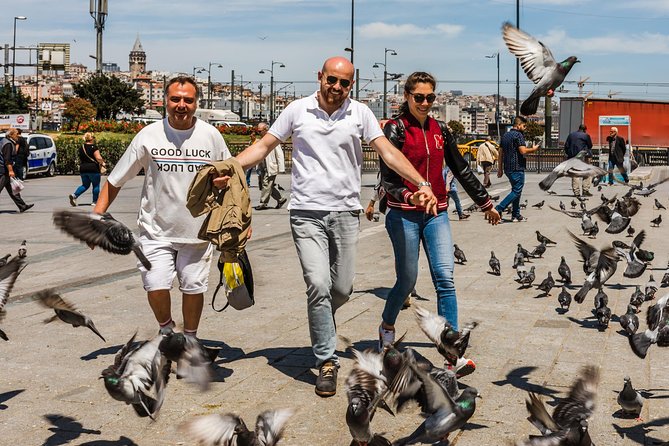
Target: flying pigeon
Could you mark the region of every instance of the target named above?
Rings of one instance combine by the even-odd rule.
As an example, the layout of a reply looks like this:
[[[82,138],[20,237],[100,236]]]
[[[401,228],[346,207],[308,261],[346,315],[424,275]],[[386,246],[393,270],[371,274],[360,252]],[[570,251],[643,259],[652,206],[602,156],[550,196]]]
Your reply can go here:
[[[542,201],[533,205],[532,206],[532,207],[536,207],[537,209],[541,210],[541,209],[545,203],[545,200],[542,200]]]
[[[642,359],[646,356],[648,349],[651,344],[655,343],[662,347],[669,346],[669,308],[668,304],[669,298],[669,293],[657,301],[657,303],[647,309],[647,315],[646,319],[648,328],[644,332],[635,334],[629,338],[630,345],[634,353]]]
[[[5,307],[16,280],[19,275],[25,267],[26,263],[25,259],[18,257],[13,257],[2,266],[0,266],[0,323],[4,319],[6,312]],[[8,341],[8,338],[5,332],[0,329],[0,336],[3,340]]]
[[[67,210],[53,212],[53,221],[56,227],[77,239],[90,245],[99,246],[104,250],[116,254],[127,255],[134,252],[146,270],[151,270],[151,264],[143,253],[140,245],[129,228],[115,219],[108,213],[101,214],[75,212]]]
[[[588,430],[588,421],[595,409],[595,394],[599,379],[599,370],[593,366],[586,366],[581,370],[581,375],[572,386],[568,397],[558,403],[551,416],[548,412],[542,400],[533,393],[529,393],[530,400],[526,400],[526,406],[530,415],[528,419],[541,433],[542,437],[530,436],[529,440],[517,443],[517,445],[547,446],[574,445],[592,445]]]
[[[637,214],[641,206],[640,202],[637,198],[631,197],[624,197],[616,201],[614,208],[616,211],[625,217],[632,217]]]
[[[626,333],[630,336],[634,335],[637,331],[639,327],[639,319],[637,315],[637,309],[633,304],[628,304],[626,313],[620,316],[619,321],[622,328]]]
[[[608,225],[604,232],[612,234],[619,234],[628,227],[631,221],[631,217],[625,217],[616,211],[611,209],[606,205],[601,205],[596,213],[598,217],[602,219]]]
[[[636,416],[637,421],[642,421],[640,418],[641,411],[643,407],[644,400],[640,393],[633,388],[630,376],[626,376],[624,379],[624,387],[619,393],[617,399],[617,403],[621,406],[622,410],[625,414],[632,414]]]
[[[456,260],[460,264],[464,265],[467,260],[464,252],[459,248],[457,244],[453,244],[454,250],[454,256]]]
[[[641,181],[639,185],[633,185],[622,183],[630,187],[630,191],[634,191],[636,195],[644,196],[648,196],[656,191],[655,187],[669,180],[669,177],[655,183],[652,183],[644,186],[644,185]],[[621,181],[614,177],[617,182]]]
[[[426,443],[430,444],[447,439],[450,433],[462,428],[473,415],[476,408],[475,399],[481,396],[474,387],[466,387],[455,401],[444,388],[435,381],[433,377],[414,364],[409,364],[413,371],[423,383],[427,400],[427,406],[425,412],[428,416],[425,420],[412,434],[393,443],[398,446]]]
[[[646,263],[640,259],[640,254],[641,252],[640,247],[645,239],[645,230],[641,230],[634,239],[629,249],[625,249],[617,246],[621,243],[613,242],[614,248],[618,255],[626,261],[626,268],[623,274],[624,277],[633,278],[638,278],[644,273],[647,267]]]
[[[502,29],[503,38],[510,52],[518,58],[523,69],[530,80],[536,85],[530,95],[522,104],[520,110],[523,115],[527,116],[535,114],[541,97],[548,95],[552,96],[554,92],[562,83],[574,64],[580,62],[576,57],[572,56],[559,63],[556,62],[550,50],[542,43],[532,36],[520,30],[509,23],[505,22]]]
[[[546,296],[550,296],[550,292],[555,285],[555,282],[552,276],[552,274],[549,270],[547,277],[538,285],[538,289],[544,292]]]
[[[489,265],[491,269],[491,270],[495,275],[500,276],[501,272],[501,267],[499,259],[497,259],[494,253],[494,251],[491,251],[491,257],[489,261]]]
[[[606,171],[597,166],[589,164],[581,160],[579,156],[577,156],[566,160],[557,165],[539,184],[539,187],[544,191],[550,188],[556,180],[562,177],[579,178],[589,178],[607,173]]]
[[[9,254],[7,254],[0,258],[0,267],[1,267],[5,266],[8,262],[8,261],[11,256],[11,254],[7,253]]]
[[[654,201],[654,205],[659,211],[659,209],[663,209],[666,210],[666,207],[660,203],[658,199],[656,197]]]
[[[659,227],[662,222],[662,216],[661,214],[656,218],[650,221],[653,227]]]
[[[613,247],[606,248],[602,250],[598,250],[591,245],[575,236],[573,233],[569,232],[584,262],[583,269],[587,275],[586,280],[581,288],[573,298],[578,303],[582,303],[588,292],[594,287],[600,289],[615,272],[617,268],[617,256]]]
[[[438,351],[451,365],[455,365],[458,358],[463,357],[469,344],[470,335],[472,330],[478,326],[478,322],[474,321],[467,324],[461,332],[454,329],[444,317],[432,313],[416,305],[414,309],[418,325],[425,334],[435,345]]]
[[[572,298],[569,292],[567,291],[566,286],[562,286],[562,290],[558,296],[558,301],[561,307],[561,309],[565,310],[569,310],[569,308],[571,304]]]
[[[537,230],[536,233],[537,241],[540,243],[550,244],[557,245],[557,243],[551,240],[540,233],[541,232]]]
[[[211,365],[214,359],[218,356],[219,350],[205,347],[193,336],[186,336],[182,333],[175,333],[171,327],[165,327],[160,331],[163,338],[159,345],[159,349],[166,359],[177,363],[177,378],[182,379],[186,382],[196,384],[203,392],[207,390],[212,379],[212,374]]]
[[[560,264],[558,268],[558,272],[563,282],[567,285],[571,284],[571,272],[570,268],[566,262],[565,257],[561,255],[561,260]]]
[[[47,290],[37,293],[36,298],[37,302],[43,306],[54,310],[55,315],[43,322],[49,323],[58,318],[62,321],[76,327],[84,326],[88,328],[106,343],[105,339],[99,332],[90,318],[82,313],[70,302],[64,299],[52,290]]]
[[[159,350],[160,342],[164,339],[163,335],[159,334],[151,340],[134,344],[136,332],[115,357],[114,363],[101,372],[101,377],[108,392],[113,398],[131,405],[139,417],[149,416],[152,420],[156,419],[164,400],[165,390],[171,367],[171,362],[164,357]]]
[[[240,416],[231,413],[225,414],[215,414],[199,416],[181,425],[180,429],[188,434],[198,445],[205,446],[276,446],[282,437],[288,420],[293,414],[293,410],[289,409],[276,410],[263,412],[257,417],[254,431],[250,431]]]

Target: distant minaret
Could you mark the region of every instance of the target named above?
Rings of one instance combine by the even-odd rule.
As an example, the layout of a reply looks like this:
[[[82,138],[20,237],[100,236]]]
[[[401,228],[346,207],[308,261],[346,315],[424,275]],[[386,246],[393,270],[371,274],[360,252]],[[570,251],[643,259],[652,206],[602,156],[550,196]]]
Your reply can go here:
[[[146,54],[143,49],[138,34],[132,50],[129,55],[129,69],[132,78],[137,77],[140,73],[144,73],[146,70]]]

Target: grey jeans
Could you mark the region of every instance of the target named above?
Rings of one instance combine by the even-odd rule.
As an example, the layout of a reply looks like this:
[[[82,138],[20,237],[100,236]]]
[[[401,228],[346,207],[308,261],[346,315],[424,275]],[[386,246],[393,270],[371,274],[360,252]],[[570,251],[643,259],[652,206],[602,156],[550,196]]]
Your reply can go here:
[[[259,176],[259,178],[261,191],[260,204],[265,206],[269,204],[270,197],[275,199],[277,201],[277,205],[283,198],[283,196],[279,190],[276,185],[276,179],[277,175],[270,175],[265,172]]]
[[[290,210],[291,229],[306,286],[308,318],[310,334],[313,352],[316,358],[316,367],[320,367],[323,362],[330,359],[338,363],[338,358],[335,353],[336,341],[336,327],[334,315],[337,309],[348,301],[353,289],[357,245],[359,230],[359,211],[322,211]]]

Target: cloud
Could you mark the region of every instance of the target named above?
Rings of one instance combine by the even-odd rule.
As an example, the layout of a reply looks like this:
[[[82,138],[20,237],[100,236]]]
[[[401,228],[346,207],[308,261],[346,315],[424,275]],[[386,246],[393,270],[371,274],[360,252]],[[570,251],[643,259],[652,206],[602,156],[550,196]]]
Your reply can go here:
[[[362,38],[401,38],[415,36],[438,35],[445,35],[450,37],[458,35],[464,30],[464,26],[451,24],[439,24],[428,27],[422,27],[412,24],[392,24],[381,22],[375,22],[359,26],[358,30]]]
[[[554,55],[561,60],[560,53],[567,53],[579,55],[586,54],[609,54],[613,55],[632,54],[669,54],[669,35],[657,33],[644,32],[640,33],[629,33],[581,38],[573,38],[568,36],[564,30],[552,30],[540,40],[552,49]]]

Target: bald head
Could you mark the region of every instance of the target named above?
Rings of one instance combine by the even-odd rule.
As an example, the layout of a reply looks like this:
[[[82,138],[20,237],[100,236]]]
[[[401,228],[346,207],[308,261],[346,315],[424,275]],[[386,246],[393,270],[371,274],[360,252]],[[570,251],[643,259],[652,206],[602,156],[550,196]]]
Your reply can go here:
[[[351,77],[354,72],[354,67],[352,63],[347,59],[343,57],[339,56],[335,56],[327,59],[324,63],[322,69],[322,73],[335,71],[346,72],[351,72]]]

